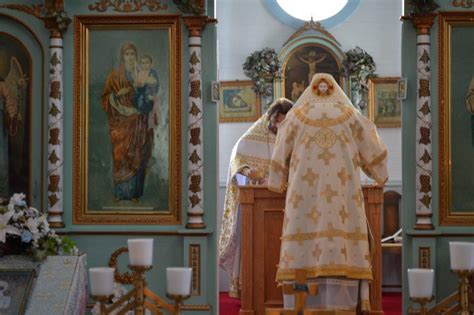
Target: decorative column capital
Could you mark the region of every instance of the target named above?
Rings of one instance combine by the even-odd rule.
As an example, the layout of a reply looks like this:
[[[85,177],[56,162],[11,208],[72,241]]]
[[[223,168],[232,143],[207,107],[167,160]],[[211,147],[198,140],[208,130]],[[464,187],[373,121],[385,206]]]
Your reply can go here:
[[[5,8],[14,10],[22,12],[33,16],[43,21],[46,27],[50,32],[52,38],[62,38],[62,34],[66,31],[71,21],[67,14],[64,10],[64,0],[45,0],[43,4],[27,6],[29,5],[9,4],[0,5],[0,8]]]
[[[200,37],[202,32],[207,24],[210,23],[217,23],[217,19],[210,18],[206,16],[187,16],[182,18],[185,25],[188,28],[189,32],[189,37]]]
[[[432,26],[434,23],[434,21],[437,16],[437,14],[433,13],[430,13],[426,14],[415,14],[411,15],[413,24],[415,26],[417,30],[419,35],[428,35],[430,34],[430,30]]]

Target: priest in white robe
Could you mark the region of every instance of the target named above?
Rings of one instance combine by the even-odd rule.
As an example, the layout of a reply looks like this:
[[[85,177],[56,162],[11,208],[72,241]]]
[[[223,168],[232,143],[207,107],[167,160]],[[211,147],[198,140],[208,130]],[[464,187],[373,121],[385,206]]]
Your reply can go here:
[[[276,133],[279,125],[293,105],[291,101],[285,98],[281,98],[276,100],[262,117],[253,124],[235,144],[231,154],[224,205],[224,209],[219,242],[219,265],[229,274],[231,281],[229,291],[230,297],[239,297],[240,293],[239,277],[240,273],[240,235],[239,212],[239,185],[246,184],[245,177],[239,176],[239,173],[261,184],[267,183],[270,161],[272,156]]]
[[[311,83],[288,114],[279,129],[273,152],[268,183],[269,189],[278,192],[286,192],[286,200],[280,256],[276,280],[280,282],[295,280],[295,269],[304,269],[308,280],[318,282],[319,294],[306,300],[308,307],[319,309],[342,310],[355,310],[359,303],[362,311],[370,310],[368,283],[372,278],[371,259],[369,247],[369,234],[364,207],[364,197],[361,187],[359,169],[362,168],[367,175],[382,185],[387,181],[387,150],[377,133],[375,125],[356,110],[332,76],[328,74],[321,73],[314,76]],[[286,306],[290,306],[292,298],[287,295],[284,299]]]

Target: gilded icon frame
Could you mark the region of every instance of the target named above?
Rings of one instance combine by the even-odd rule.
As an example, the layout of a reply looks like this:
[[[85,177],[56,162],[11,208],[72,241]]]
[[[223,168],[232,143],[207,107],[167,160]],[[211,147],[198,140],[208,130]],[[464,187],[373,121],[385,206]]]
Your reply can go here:
[[[181,32],[179,15],[146,15],[142,16],[75,16],[74,21],[74,112],[73,145],[73,224],[170,225],[179,225],[181,220]],[[125,48],[130,42],[135,48],[135,76],[131,80],[128,72],[122,71],[128,83],[128,92],[138,93],[141,66],[147,52],[152,51],[153,60],[160,61],[158,68],[162,71],[159,77],[159,92],[153,92],[156,97],[152,104],[160,108],[160,112],[154,116],[154,123],[144,117],[148,125],[154,125],[151,150],[139,145],[140,169],[147,173],[141,183],[143,194],[141,199],[149,198],[148,206],[138,207],[145,202],[140,199],[118,199],[115,172],[117,158],[111,154],[116,152],[110,123],[112,115],[103,108],[116,109],[115,101],[104,99],[106,87],[113,72],[120,72],[125,66]],[[103,174],[104,178],[113,183],[114,191],[94,192],[88,180],[100,175],[91,171],[98,162],[92,162],[94,151],[106,150],[91,144],[97,136],[91,126],[98,126],[96,116],[101,116],[105,122],[100,134],[110,141],[109,157],[111,161],[107,161],[110,171]],[[116,46],[117,56],[114,62],[119,64],[102,72],[109,73],[101,86],[102,94],[93,91],[99,90],[95,74],[94,55],[98,59],[103,58],[94,53],[93,40],[107,40],[100,32],[109,32],[110,37],[119,38],[121,43]],[[150,166],[153,154],[166,155],[161,160],[165,166],[161,172],[162,178],[158,179],[158,175],[151,175]],[[130,103],[135,116],[142,115],[137,98],[130,97]],[[100,193],[107,193],[107,204],[91,207],[94,196],[98,195],[97,200],[103,200]],[[162,208],[157,208],[153,202],[155,195],[160,195]],[[151,182],[153,176],[157,184],[147,190],[147,183]],[[118,99],[118,93],[112,91],[109,98]],[[165,143],[158,150],[156,139],[161,139],[158,144]],[[132,132],[126,128],[122,128],[123,133]],[[102,104],[103,113],[97,113]],[[146,118],[153,113],[147,111]],[[129,155],[124,156],[128,164]],[[113,204],[113,193],[117,204]],[[103,105],[109,101],[109,108]],[[101,96],[92,99],[91,95]],[[113,55],[106,58],[112,59]]]
[[[378,77],[369,79],[368,117],[375,123],[377,127],[384,128],[399,128],[401,125],[401,100],[397,98],[399,77]],[[390,95],[385,98],[382,97],[383,93]],[[390,112],[386,116],[384,112],[385,109]],[[389,101],[392,105],[390,106],[386,105]]]
[[[462,91],[456,95],[456,87],[453,86],[452,80],[455,75],[452,60],[452,56],[457,53],[453,43],[452,33],[456,26],[465,27],[474,30],[474,12],[441,12],[439,15],[439,32],[438,36],[439,50],[439,79],[438,91],[439,103],[439,138],[438,143],[439,163],[438,167],[439,177],[439,224],[442,226],[474,226],[474,208],[470,208],[465,211],[459,211],[453,204],[453,184],[456,184],[453,178],[453,174],[456,170],[456,164],[459,171],[464,174],[465,166],[461,166],[453,159],[454,145],[452,139],[455,135],[453,128],[465,123],[458,120],[455,125],[451,118],[456,114],[452,112],[453,108],[453,98],[456,97],[464,100],[465,94],[469,85],[469,81],[467,81]],[[462,103],[457,105],[461,110],[465,111],[465,119],[469,122],[469,114]],[[462,137],[469,139],[470,135],[462,135],[457,134],[457,138]],[[457,152],[456,157],[467,155],[462,152]],[[462,185],[466,185],[465,181]]]
[[[251,81],[244,81],[237,80],[233,81],[221,81],[219,87],[219,123],[236,122],[254,122],[260,117],[261,113],[260,97],[255,92],[252,88],[254,83]],[[241,100],[246,105],[241,109],[237,108],[233,109],[226,105],[233,99]]]

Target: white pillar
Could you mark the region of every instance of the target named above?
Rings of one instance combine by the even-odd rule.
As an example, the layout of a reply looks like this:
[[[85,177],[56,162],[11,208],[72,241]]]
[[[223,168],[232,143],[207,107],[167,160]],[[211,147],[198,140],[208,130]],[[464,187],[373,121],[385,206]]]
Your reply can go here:
[[[63,42],[60,34],[52,33],[50,40],[49,80],[48,91],[48,168],[48,222],[51,227],[60,228],[65,226],[62,218],[63,212],[63,116],[63,57]]]
[[[432,131],[431,82],[430,29],[433,24],[435,15],[428,15],[413,16],[413,22],[418,31],[417,40],[417,97],[416,120],[416,220],[415,229],[424,230],[429,230],[434,229],[432,221],[432,192],[433,186],[432,169]]]

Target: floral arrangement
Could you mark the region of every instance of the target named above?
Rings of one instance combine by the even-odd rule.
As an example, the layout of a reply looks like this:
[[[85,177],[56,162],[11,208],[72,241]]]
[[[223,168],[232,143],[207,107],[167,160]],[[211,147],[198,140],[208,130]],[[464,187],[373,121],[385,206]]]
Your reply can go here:
[[[342,75],[346,78],[355,78],[353,89],[358,92],[368,92],[368,78],[374,75],[376,68],[375,63],[373,59],[368,53],[358,46],[355,48],[349,50],[345,53],[346,57],[343,62]]]
[[[427,14],[432,13],[437,10],[440,6],[434,1],[436,0],[409,0],[407,4],[407,6],[412,8],[412,14]]]
[[[38,260],[44,260],[48,255],[69,254],[78,255],[78,250],[73,241],[66,237],[61,237],[56,234],[54,230],[50,229],[45,215],[34,208],[28,206],[26,202],[24,193],[20,193],[12,196],[8,205],[6,208],[0,208],[0,243],[4,248],[7,243],[14,243],[15,249],[26,252]]]
[[[253,52],[250,56],[248,56],[243,66],[244,74],[252,80],[254,84],[253,90],[258,94],[264,96],[272,96],[272,87],[267,83],[276,77],[280,77],[281,71],[281,67],[276,53],[274,49],[267,47],[261,50]]]

